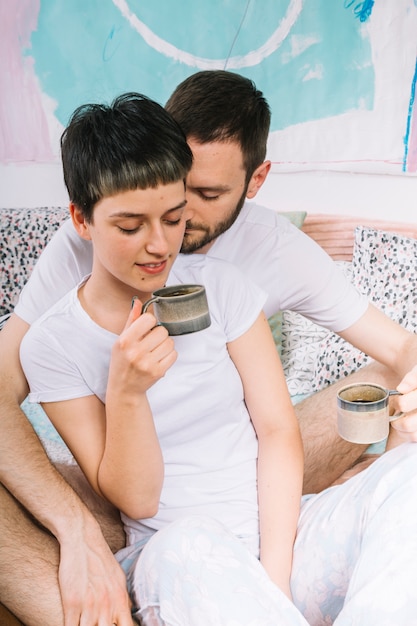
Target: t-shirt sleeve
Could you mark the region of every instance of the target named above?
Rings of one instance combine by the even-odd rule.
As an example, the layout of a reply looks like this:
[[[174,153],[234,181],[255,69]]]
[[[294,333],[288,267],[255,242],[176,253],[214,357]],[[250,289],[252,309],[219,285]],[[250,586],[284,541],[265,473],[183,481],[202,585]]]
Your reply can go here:
[[[290,224],[286,233],[281,239],[276,260],[276,267],[270,283],[271,298],[274,299],[274,291],[281,294],[280,310],[292,310],[302,314],[313,322],[321,325],[335,332],[343,331],[357,321],[365,312],[368,306],[368,299],[358,291],[341,269],[318,244],[305,234]],[[281,285],[277,285],[277,281],[281,281]]]
[[[368,304],[367,298],[359,292],[329,255],[311,238],[294,225],[286,218],[269,209],[250,203],[245,203],[240,215],[232,227],[218,238],[208,253],[211,257],[220,258],[232,263],[239,268],[269,295],[263,309],[267,317],[284,310],[291,310],[302,314],[314,322],[339,333],[357,321],[366,311]]]
[[[93,395],[91,391],[84,381],[75,363],[68,358],[56,337],[48,333],[46,326],[35,325],[30,328],[21,342],[20,353],[21,364],[29,386],[29,402],[51,402],[68,400]]]
[[[27,283],[24,287],[13,312],[30,325],[37,319],[65,294],[78,284],[82,278],[91,272],[92,262],[92,250],[91,243],[82,239],[76,232],[70,219],[56,232],[40,256]]]
[[[224,329],[227,342],[233,341],[245,333],[254,323],[263,309],[267,296],[265,292],[233,265],[226,262],[218,261],[219,265],[214,274],[214,281],[212,272],[208,282],[209,288],[208,296],[210,300],[210,292],[215,291],[216,311],[219,316]]]

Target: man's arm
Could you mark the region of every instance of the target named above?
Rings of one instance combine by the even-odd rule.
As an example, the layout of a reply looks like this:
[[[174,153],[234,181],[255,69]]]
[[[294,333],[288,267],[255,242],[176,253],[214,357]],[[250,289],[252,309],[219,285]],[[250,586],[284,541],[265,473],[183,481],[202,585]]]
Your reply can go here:
[[[407,416],[392,423],[387,448],[391,448],[405,441],[417,441],[417,355],[417,335],[406,330],[370,304],[364,315],[354,324],[339,334],[347,341],[375,359],[374,362],[308,398],[295,406],[301,429],[305,453],[305,472],[303,489],[304,493],[317,492],[327,487],[340,477],[343,473],[359,460],[367,446],[346,442],[337,434],[336,417],[336,395],[339,388],[349,383],[368,381],[375,382],[389,389],[397,388],[405,395],[392,397],[392,402],[397,410],[406,412]]]
[[[339,333],[347,341],[390,369],[394,375],[398,376],[398,383],[417,363],[417,336],[395,322],[373,305],[369,304],[367,310],[354,324],[344,331]]]
[[[24,605],[25,587],[19,588],[19,577],[8,587],[16,590],[16,598],[11,598],[8,594],[7,603],[29,626],[41,624],[62,624],[64,610],[66,626],[78,626],[82,614],[85,625],[91,626],[97,623],[116,623],[120,626],[131,626],[129,602],[124,575],[104,539],[98,523],[71,488],[51,464],[37,436],[21,409],[20,405],[27,393],[27,384],[20,366],[19,351],[20,343],[29,326],[18,317],[13,314],[0,333],[0,424],[1,428],[0,445],[0,480],[9,492],[58,540],[60,552],[59,571],[45,573],[45,579],[59,582],[59,589],[44,588],[43,582],[43,569],[56,568],[56,556],[46,554],[47,541],[39,551],[38,561],[32,553],[30,562],[25,558],[24,547],[19,555],[19,537],[21,532],[18,527],[12,528],[10,512],[3,505],[0,509],[0,523],[8,528],[3,537],[16,538],[13,550],[2,549],[2,562],[0,566],[10,579],[14,574],[16,557],[24,561],[33,586],[39,585],[41,594],[50,594],[51,604],[43,602],[42,607],[50,606],[50,614],[40,615],[36,607]],[[33,524],[34,533],[39,533],[39,529]],[[7,564],[3,556],[11,558]],[[56,603],[60,596],[63,604]]]

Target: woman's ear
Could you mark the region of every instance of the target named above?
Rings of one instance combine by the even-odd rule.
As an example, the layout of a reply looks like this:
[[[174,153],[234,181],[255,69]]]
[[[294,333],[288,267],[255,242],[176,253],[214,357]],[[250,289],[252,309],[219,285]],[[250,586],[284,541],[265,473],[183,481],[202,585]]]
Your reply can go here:
[[[271,168],[271,161],[264,161],[261,165],[256,168],[249,182],[246,197],[250,199],[254,198],[265,181]]]
[[[89,229],[89,225],[86,220],[83,213],[78,206],[71,202],[69,203],[69,209],[72,221],[75,228],[77,232],[82,238],[87,240],[91,240]]]

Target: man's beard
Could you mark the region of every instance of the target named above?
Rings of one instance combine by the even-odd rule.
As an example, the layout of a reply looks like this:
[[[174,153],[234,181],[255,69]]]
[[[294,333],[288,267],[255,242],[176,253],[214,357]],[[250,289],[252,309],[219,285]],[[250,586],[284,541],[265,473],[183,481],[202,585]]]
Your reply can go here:
[[[194,228],[202,232],[199,238],[188,241],[188,236],[186,232],[180,252],[187,254],[195,252],[199,250],[216,239],[230,228],[236,220],[241,211],[246,198],[247,187],[244,191],[235,208],[227,218],[211,229],[205,225],[188,221],[186,227]]]

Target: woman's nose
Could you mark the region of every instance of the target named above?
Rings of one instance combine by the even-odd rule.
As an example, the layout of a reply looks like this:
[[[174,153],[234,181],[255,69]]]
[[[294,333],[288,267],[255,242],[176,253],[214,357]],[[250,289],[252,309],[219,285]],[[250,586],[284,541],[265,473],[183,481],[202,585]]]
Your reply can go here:
[[[148,238],[146,245],[146,249],[150,252],[154,254],[158,254],[162,256],[167,253],[168,249],[168,243],[165,235],[162,228],[156,227],[150,230]]]

